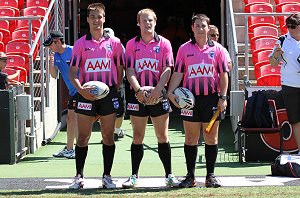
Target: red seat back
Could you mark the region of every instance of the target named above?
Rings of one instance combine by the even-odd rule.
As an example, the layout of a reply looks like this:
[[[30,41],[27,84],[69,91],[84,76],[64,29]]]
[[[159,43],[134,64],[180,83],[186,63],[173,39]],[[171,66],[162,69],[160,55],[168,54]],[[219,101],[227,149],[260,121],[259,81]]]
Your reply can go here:
[[[48,8],[49,4],[49,0],[27,0],[26,3],[26,7],[32,7],[37,6],[41,7]]]

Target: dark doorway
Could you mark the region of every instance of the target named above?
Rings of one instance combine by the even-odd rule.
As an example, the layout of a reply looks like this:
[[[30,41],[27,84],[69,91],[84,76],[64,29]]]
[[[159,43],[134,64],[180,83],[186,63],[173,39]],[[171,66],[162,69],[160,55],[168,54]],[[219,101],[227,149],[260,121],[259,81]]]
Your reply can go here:
[[[164,35],[172,42],[173,49],[175,54],[180,44],[184,42],[183,40],[187,39],[190,32],[191,18],[194,13],[205,13],[211,20],[211,24],[213,24],[220,28],[221,23],[220,6],[220,0],[183,0],[185,1],[179,0],[89,0],[87,1],[80,1],[80,33],[79,37],[87,33],[88,25],[86,22],[86,8],[90,3],[99,2],[103,3],[106,7],[106,18],[105,27],[109,27],[113,29],[117,37],[121,38],[125,36],[128,40],[137,35],[139,30],[137,26],[136,16],[138,11],[144,8],[150,8],[155,11],[158,19],[156,29],[157,33]],[[174,28],[173,35],[165,31],[169,23],[173,23]],[[175,33],[176,31],[180,31],[180,33]],[[176,38],[176,35],[181,38]]]

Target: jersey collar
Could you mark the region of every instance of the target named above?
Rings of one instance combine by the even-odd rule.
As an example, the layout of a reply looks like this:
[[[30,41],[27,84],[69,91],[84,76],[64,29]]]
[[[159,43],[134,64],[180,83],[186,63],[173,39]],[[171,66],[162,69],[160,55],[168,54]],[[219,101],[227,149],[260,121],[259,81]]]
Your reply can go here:
[[[154,34],[154,41],[156,42],[160,41],[160,39],[157,33],[155,31]],[[141,39],[141,35],[138,35],[135,40],[135,42],[139,42]]]

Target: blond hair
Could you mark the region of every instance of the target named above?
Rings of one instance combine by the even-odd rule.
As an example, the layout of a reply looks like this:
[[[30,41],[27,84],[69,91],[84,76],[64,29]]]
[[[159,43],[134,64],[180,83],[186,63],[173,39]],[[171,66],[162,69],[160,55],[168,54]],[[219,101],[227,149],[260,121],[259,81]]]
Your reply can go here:
[[[143,14],[152,14],[153,17],[155,21],[157,21],[157,17],[155,13],[152,9],[148,8],[147,8],[140,10],[137,15],[137,21],[139,24],[140,20],[140,16]]]

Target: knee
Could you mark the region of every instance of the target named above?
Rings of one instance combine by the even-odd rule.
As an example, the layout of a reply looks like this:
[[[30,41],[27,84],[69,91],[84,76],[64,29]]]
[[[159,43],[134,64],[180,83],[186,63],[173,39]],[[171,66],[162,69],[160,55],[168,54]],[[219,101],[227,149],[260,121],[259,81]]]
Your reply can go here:
[[[82,135],[79,134],[77,140],[77,145],[80,147],[84,147],[88,145],[89,140],[90,136],[86,136]]]
[[[106,145],[113,145],[114,143],[114,133],[108,133],[110,134],[104,133],[102,133],[103,144],[104,143]]]

